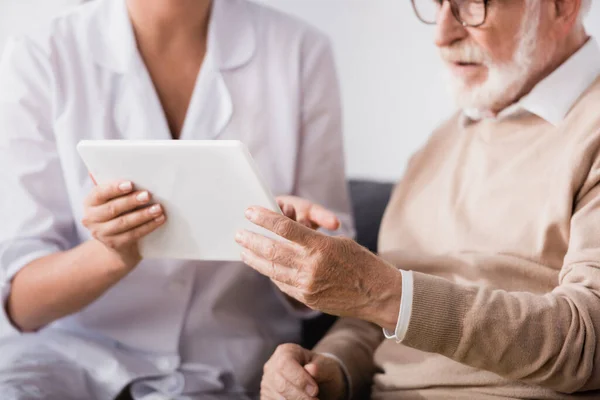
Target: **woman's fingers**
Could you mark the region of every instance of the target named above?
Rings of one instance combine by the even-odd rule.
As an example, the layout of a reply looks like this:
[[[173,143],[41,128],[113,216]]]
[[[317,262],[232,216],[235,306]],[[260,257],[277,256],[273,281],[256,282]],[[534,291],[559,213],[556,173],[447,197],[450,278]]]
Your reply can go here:
[[[107,236],[112,236],[124,233],[162,216],[163,216],[163,210],[161,206],[155,203],[154,205],[148,206],[142,209],[127,213],[105,223],[103,227],[103,234]]]

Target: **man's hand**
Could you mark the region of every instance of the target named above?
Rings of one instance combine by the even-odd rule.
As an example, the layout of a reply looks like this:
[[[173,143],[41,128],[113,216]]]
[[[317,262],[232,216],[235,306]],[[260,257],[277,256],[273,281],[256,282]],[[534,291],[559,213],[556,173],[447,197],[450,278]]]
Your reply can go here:
[[[280,290],[311,308],[333,315],[354,317],[372,322],[393,331],[397,323],[401,294],[401,275],[397,269],[350,239],[330,237],[316,232],[281,215],[258,207],[254,207],[248,210],[247,217],[254,223],[288,240],[288,242],[274,240],[248,231],[237,232],[236,241],[246,249],[242,253],[242,260],[260,273],[272,279]]]
[[[335,214],[321,206],[301,198],[293,196],[278,196],[277,202],[284,215],[293,220],[314,230],[321,228],[331,231],[335,231],[339,229],[341,224],[339,220]]]
[[[95,186],[85,200],[82,224],[89,230],[94,238],[118,256],[127,269],[133,269],[141,259],[138,248],[138,241],[165,223],[165,216],[162,208],[159,204],[150,205],[151,195],[146,191],[135,191],[132,182],[125,181]]]
[[[298,345],[290,344],[280,345],[271,358],[264,366],[264,373],[261,384],[261,400],[279,400],[283,398],[293,400],[311,400],[315,399],[340,400],[347,396],[345,379],[340,365],[335,359],[304,349]]]

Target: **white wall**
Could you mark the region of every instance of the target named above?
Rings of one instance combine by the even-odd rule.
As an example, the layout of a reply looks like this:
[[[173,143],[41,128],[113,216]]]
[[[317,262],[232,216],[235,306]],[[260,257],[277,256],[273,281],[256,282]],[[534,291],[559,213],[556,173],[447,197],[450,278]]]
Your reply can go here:
[[[81,0],[0,0],[0,51],[1,51],[7,36],[11,34],[25,31],[33,27],[53,15],[62,11],[67,7],[77,4]]]
[[[345,115],[345,128],[349,175],[355,177],[366,177],[382,179],[396,179],[401,176],[410,154],[420,146],[438,123],[453,111],[452,104],[443,87],[441,76],[441,64],[432,43],[433,28],[420,23],[415,17],[409,0],[259,0],[308,20],[331,36],[334,44],[341,78]],[[594,0],[593,8],[587,21],[590,31],[600,39],[600,0]]]
[[[452,105],[444,90],[440,72],[441,65],[431,41],[433,29],[418,22],[413,14],[409,0],[259,0],[308,20],[329,34],[333,40],[341,78],[345,113],[347,161],[349,176],[385,179],[396,179],[400,176],[411,153],[420,146],[435,126],[452,111]],[[28,29],[54,13],[79,2],[79,0],[0,0],[0,51],[7,34]],[[600,39],[600,0],[595,0],[588,24],[590,31]]]

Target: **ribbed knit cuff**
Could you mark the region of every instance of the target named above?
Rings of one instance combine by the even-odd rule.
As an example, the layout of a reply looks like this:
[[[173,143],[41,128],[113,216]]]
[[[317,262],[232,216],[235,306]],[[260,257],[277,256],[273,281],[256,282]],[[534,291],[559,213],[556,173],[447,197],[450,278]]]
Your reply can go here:
[[[415,272],[413,275],[414,279],[414,286],[412,314],[407,332],[402,344],[424,351],[441,354],[450,357],[454,354],[461,340],[463,323],[469,309],[470,297],[470,291],[463,287],[444,279],[430,275]]]
[[[345,400],[349,400],[353,398],[353,394],[352,383],[351,377],[347,367],[341,359],[335,355],[330,353],[319,353],[322,355],[330,358],[336,361],[339,365],[342,371],[344,377],[346,393]]]

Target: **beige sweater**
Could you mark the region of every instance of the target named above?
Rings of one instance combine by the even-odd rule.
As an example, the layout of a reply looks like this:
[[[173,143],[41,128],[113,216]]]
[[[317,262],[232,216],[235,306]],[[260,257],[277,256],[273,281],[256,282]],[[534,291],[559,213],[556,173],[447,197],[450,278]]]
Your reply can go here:
[[[402,344],[382,340],[381,328],[354,320],[341,320],[318,346],[318,350],[334,353],[346,363],[356,392],[367,382],[374,371],[373,355],[377,369],[373,390],[375,399],[469,399],[532,398],[539,399],[600,398],[600,216],[600,82],[600,78],[579,100],[560,125],[555,127],[533,114],[525,113],[505,119],[466,123],[457,115],[437,130],[422,150],[413,157],[402,181],[398,184],[383,221],[380,239],[380,253],[400,268],[415,271],[414,304],[408,332]],[[576,397],[565,393],[588,391]]]

